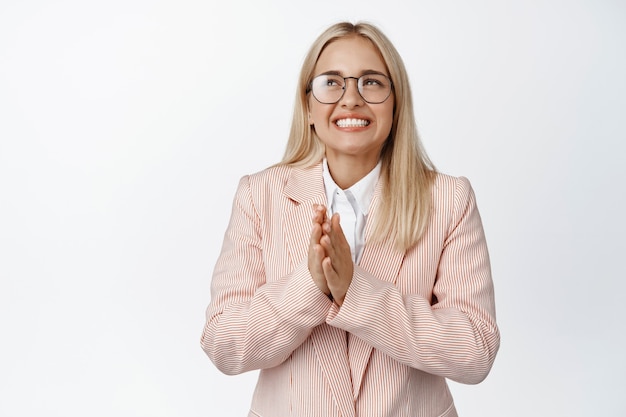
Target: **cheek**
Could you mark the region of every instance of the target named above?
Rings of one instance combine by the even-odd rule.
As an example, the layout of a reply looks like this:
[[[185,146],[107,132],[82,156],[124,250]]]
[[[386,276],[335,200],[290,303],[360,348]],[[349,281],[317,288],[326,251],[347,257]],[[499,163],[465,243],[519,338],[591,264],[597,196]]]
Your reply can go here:
[[[327,109],[323,107],[318,103],[316,104],[310,104],[308,116],[308,120],[310,124],[314,124],[321,125],[326,123],[330,117],[331,112]]]
[[[383,119],[384,128],[388,134],[391,130],[393,123],[393,116],[394,118],[393,110],[393,106],[389,106],[382,111],[380,115],[381,119],[382,121]]]

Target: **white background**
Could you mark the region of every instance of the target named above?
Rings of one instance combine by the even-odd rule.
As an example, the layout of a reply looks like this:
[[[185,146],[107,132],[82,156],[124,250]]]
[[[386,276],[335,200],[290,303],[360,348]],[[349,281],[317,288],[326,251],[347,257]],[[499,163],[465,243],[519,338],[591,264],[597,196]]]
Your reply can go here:
[[[378,25],[397,46],[410,73],[419,128],[428,153],[442,172],[469,177],[475,189],[491,252],[502,345],[491,374],[480,386],[451,385],[461,416],[626,416],[625,264],[626,210],[626,3],[618,0],[446,1],[248,1],[152,0],[68,1],[1,0],[0,15],[0,416],[245,417],[256,373],[230,377],[218,373],[199,346],[213,265],[219,252],[238,178],[279,161],[284,150],[295,94],[296,78],[306,50],[321,30],[340,19],[366,19]]]

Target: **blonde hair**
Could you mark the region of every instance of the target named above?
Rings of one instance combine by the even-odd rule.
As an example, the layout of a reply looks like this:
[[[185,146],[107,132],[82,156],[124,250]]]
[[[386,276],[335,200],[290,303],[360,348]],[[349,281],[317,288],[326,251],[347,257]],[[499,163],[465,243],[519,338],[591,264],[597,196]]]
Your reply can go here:
[[[389,39],[376,27],[369,23],[361,22],[354,24],[347,22],[340,22],[326,29],[314,42],[304,60],[299,78],[290,135],[283,158],[279,165],[311,166],[320,162],[324,155],[324,145],[318,138],[308,121],[307,89],[314,75],[313,72],[318,59],[327,45],[341,38],[352,36],[360,36],[369,40],[378,50],[386,65],[394,87],[394,112],[392,129],[381,151],[382,171],[381,169],[382,197],[377,218],[373,219],[374,223],[371,237],[373,241],[380,241],[390,236],[395,240],[397,249],[405,250],[416,244],[426,230],[431,209],[431,189],[436,169],[427,156],[419,138],[416,125],[408,76],[401,57]]]

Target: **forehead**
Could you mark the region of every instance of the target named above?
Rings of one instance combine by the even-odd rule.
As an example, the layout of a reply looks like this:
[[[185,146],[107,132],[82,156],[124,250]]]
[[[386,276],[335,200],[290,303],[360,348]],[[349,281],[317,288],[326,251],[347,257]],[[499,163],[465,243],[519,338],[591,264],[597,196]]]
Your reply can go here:
[[[387,73],[385,62],[377,49],[371,41],[360,36],[351,36],[336,40],[326,46],[319,58],[315,67],[315,73],[319,73],[329,71],[338,71],[340,74],[353,76],[367,70],[375,70],[383,73]]]

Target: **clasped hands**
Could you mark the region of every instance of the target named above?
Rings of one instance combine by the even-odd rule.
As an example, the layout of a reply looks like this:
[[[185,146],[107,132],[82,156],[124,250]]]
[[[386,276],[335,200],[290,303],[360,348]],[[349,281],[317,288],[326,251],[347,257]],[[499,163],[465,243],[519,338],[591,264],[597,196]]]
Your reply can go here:
[[[314,282],[325,294],[331,296],[337,305],[341,306],[350,285],[352,279],[354,268],[350,247],[341,228],[339,214],[335,213],[332,217],[328,219],[325,205],[314,204],[313,222],[308,253],[308,267]]]

